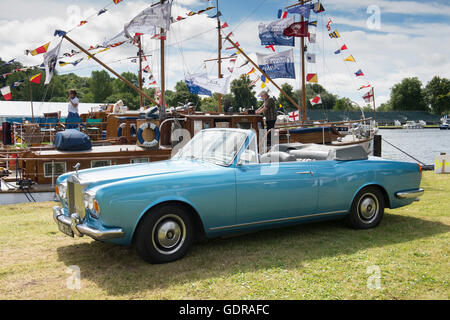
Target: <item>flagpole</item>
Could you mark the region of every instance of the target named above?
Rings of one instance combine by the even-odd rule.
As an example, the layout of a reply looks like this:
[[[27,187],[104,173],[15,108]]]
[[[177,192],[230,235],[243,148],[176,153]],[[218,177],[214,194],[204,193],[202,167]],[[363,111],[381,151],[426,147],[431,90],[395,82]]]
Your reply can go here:
[[[141,35],[139,35],[138,38],[138,47],[139,53],[138,51],[139,61],[139,88],[141,92],[139,92],[140,102],[140,107],[142,108],[144,104],[142,92],[143,87],[142,74],[142,50]]]
[[[376,125],[376,106],[374,92],[374,87],[372,87],[372,93],[374,112],[374,119]]]
[[[292,104],[300,110],[300,106],[288,95],[287,95],[285,91],[278,86],[261,68],[251,59],[249,57],[242,49],[237,46],[235,42],[233,42],[227,35],[226,40],[230,42],[239,52],[241,54],[260,72],[287,98]]]
[[[305,44],[304,37],[300,37],[301,41],[301,51],[302,71],[302,123],[303,125],[306,121],[306,93],[305,74],[305,59],[304,54]],[[304,18],[302,14],[301,16],[301,20],[302,26],[304,23]],[[304,4],[304,0],[301,0],[300,3],[302,5]]]
[[[166,29],[162,28],[161,29],[161,37],[160,44],[161,48],[160,52],[161,58],[161,88],[160,109],[160,113],[159,117],[161,121],[163,118],[164,120],[166,111],[165,106],[165,39],[164,34]],[[161,0],[160,5],[164,4],[166,0]]]
[[[217,17],[218,33],[218,78],[222,78],[221,66],[222,62],[221,54],[222,44],[221,27],[221,23],[219,15],[219,0],[216,0]],[[218,93],[218,112],[221,113],[222,111],[222,94]]]
[[[125,83],[131,88],[139,93],[140,93],[146,98],[154,104],[161,108],[160,104],[137,87],[128,80],[122,76],[102,62],[97,58],[69,37],[68,38],[67,34],[62,37],[65,39],[75,46],[103,67]]]
[[[32,123],[34,123],[34,110],[33,106],[32,89],[31,82],[28,74],[29,86],[29,91],[31,106],[32,119]]]

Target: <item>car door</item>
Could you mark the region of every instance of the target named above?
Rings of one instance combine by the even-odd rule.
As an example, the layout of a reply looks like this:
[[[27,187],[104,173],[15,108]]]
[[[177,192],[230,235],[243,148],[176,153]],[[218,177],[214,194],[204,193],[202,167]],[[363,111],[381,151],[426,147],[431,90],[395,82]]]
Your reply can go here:
[[[237,224],[243,224],[268,221],[269,220],[286,219],[306,215],[315,214],[317,205],[317,185],[316,178],[308,163],[300,162],[282,162],[280,163],[268,163],[238,164],[236,167],[236,216]]]

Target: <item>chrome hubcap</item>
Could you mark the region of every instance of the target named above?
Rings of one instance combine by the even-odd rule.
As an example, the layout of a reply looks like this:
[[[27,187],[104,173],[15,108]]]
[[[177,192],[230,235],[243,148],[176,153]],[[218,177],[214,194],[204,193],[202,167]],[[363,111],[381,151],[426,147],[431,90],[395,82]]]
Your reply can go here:
[[[358,212],[361,218],[364,222],[369,223],[373,221],[376,217],[378,213],[379,209],[378,198],[377,200],[376,196],[370,193],[371,194],[366,194],[360,199],[358,207]]]
[[[182,219],[176,215],[169,214],[162,217],[158,220],[153,229],[152,235],[153,245],[157,251],[163,254],[172,254],[176,252],[183,244],[185,240],[186,234],[186,229],[184,223]]]

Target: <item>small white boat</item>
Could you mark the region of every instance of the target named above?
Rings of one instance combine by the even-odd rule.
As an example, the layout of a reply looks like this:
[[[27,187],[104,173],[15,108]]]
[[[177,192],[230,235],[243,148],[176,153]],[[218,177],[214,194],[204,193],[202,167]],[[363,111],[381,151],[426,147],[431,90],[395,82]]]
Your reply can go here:
[[[422,120],[418,122],[418,123],[414,121],[407,121],[406,124],[403,125],[403,129],[423,129],[425,126],[424,120],[423,122]]]

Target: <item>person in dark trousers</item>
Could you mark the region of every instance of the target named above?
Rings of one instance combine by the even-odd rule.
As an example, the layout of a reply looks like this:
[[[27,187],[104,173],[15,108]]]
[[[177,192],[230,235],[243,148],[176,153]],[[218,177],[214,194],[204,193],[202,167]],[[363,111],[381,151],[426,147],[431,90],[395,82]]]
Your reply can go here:
[[[69,91],[68,102],[69,100],[68,111],[68,116],[66,120],[66,129],[74,129],[79,128],[79,124],[81,121],[78,110],[79,101],[76,90],[72,89]]]
[[[274,128],[277,117],[274,99],[269,96],[268,92],[264,90],[260,94],[261,97],[264,101],[263,105],[258,109],[257,109],[255,113],[259,114],[263,113],[266,119],[266,127],[267,131],[268,131]],[[267,147],[270,148],[271,144],[271,136],[272,132],[270,132],[267,137]]]

